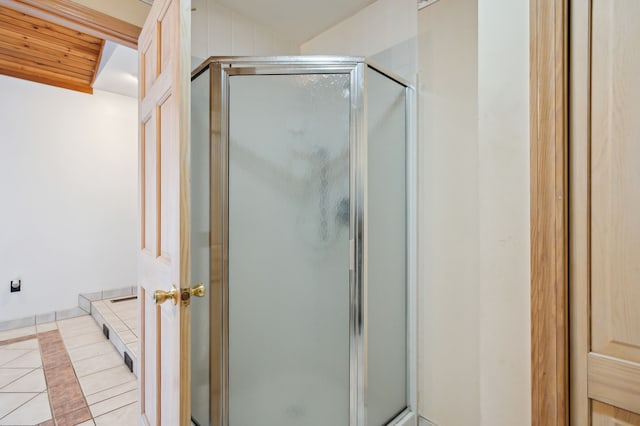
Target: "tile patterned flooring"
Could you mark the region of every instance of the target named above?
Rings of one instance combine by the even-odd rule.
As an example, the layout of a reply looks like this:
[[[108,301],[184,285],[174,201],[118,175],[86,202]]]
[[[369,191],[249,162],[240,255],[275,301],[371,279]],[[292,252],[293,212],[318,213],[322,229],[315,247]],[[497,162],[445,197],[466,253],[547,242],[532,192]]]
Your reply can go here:
[[[97,310],[111,329],[115,331],[125,345],[127,351],[137,357],[137,348],[138,344],[137,329],[137,319],[138,315],[137,310],[138,309],[137,300],[134,295],[134,297],[106,299],[92,302],[92,308]]]
[[[135,376],[128,370],[118,352],[104,336],[92,317],[86,316],[19,329],[0,332],[0,425],[7,426],[34,425],[58,426],[89,425],[137,425],[137,384]]]

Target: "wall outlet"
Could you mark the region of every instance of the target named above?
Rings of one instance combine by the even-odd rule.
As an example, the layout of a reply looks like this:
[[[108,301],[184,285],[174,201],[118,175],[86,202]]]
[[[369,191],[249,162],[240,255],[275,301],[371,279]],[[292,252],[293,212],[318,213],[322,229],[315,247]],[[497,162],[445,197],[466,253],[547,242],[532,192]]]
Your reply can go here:
[[[10,281],[10,290],[12,293],[21,291],[21,280],[19,279],[15,279]]]

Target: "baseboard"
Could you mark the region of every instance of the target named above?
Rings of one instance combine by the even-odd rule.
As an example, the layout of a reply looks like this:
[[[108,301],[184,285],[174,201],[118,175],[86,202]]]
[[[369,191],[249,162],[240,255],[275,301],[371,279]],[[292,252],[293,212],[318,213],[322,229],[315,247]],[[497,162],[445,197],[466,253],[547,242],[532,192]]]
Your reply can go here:
[[[82,294],[78,296],[78,306],[73,308],[49,312],[48,313],[38,314],[10,320],[0,321],[0,331],[8,330],[38,325],[50,322],[63,320],[90,314],[91,313],[90,304],[91,301],[130,295],[135,295],[137,292],[137,287],[131,286],[119,289],[106,290],[92,293]]]
[[[88,314],[89,312],[79,307],[73,308],[25,317],[0,322],[0,331],[8,330],[26,327],[72,318]]]

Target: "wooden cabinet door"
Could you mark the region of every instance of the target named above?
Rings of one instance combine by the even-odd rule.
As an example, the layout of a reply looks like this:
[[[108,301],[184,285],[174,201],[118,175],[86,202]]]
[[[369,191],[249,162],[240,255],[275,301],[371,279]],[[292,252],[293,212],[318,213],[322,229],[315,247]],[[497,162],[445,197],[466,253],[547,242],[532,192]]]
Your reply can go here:
[[[139,41],[139,197],[141,233],[139,260],[139,353],[140,425],[173,426],[190,424],[189,318],[188,293],[183,292],[189,285],[189,201],[188,172],[190,71],[189,66],[190,44],[190,0],[155,0],[142,30]],[[163,304],[156,304],[154,297],[157,291],[170,291],[175,285],[176,291]]]
[[[570,141],[570,211],[571,381],[572,425],[640,425],[640,2],[636,0],[571,0]]]

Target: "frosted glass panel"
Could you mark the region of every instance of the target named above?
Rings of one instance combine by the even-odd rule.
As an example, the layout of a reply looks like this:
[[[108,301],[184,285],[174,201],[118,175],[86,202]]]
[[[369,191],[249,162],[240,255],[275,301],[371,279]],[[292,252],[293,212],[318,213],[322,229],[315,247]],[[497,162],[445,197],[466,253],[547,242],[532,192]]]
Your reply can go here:
[[[367,228],[368,232],[367,248],[368,252],[368,387],[367,422],[369,426],[384,426],[407,407],[407,392],[406,323],[407,319],[406,266],[406,134],[405,87],[369,68],[367,72],[368,150]]]
[[[230,77],[229,97],[229,421],[231,426],[347,426],[349,419],[349,273],[348,250],[349,226],[349,75],[259,75]]]
[[[210,74],[206,72],[197,77],[192,83],[191,110],[191,198],[190,218],[191,228],[191,275],[192,283],[203,282],[207,289],[207,297],[198,299],[191,306],[191,338],[193,343],[191,347],[191,409],[193,419],[201,425],[209,425],[209,329],[210,261],[209,237],[210,223],[210,184],[209,165],[210,161],[209,134],[209,86]]]

